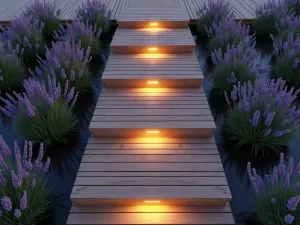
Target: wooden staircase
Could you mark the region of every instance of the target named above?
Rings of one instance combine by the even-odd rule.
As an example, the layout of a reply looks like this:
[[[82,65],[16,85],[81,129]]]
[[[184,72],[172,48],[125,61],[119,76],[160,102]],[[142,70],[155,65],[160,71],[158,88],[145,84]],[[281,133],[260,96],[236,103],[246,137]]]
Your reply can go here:
[[[231,195],[215,141],[211,136],[216,127],[204,92],[201,86],[203,78],[196,57],[193,52],[195,44],[187,25],[189,21],[187,13],[174,5],[174,0],[138,0],[130,0],[128,5],[120,11],[119,25],[111,46],[112,52],[102,79],[105,84],[98,101],[90,126],[93,137],[90,138],[86,148],[71,196],[74,205],[71,210],[67,224],[71,225],[104,224],[118,225],[131,224],[212,224],[224,225],[235,224],[228,204],[231,199]],[[175,23],[171,22],[175,17],[179,18]],[[159,8],[155,8],[154,1],[156,1]],[[154,29],[150,28],[154,22]],[[148,4],[149,8],[142,7]]]

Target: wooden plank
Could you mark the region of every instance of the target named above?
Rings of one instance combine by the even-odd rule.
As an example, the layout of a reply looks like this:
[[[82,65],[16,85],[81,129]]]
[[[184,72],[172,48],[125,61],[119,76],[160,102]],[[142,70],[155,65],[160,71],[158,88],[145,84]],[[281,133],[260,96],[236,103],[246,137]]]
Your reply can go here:
[[[127,146],[123,144],[144,144],[139,146],[147,146],[150,144],[154,144],[152,145],[158,144],[160,144],[156,146],[160,146],[164,148],[171,148],[173,149],[177,147],[187,148],[191,148],[191,146],[195,146],[192,148],[200,148],[203,146],[201,145],[193,145],[196,144],[212,144],[216,146],[214,137],[208,138],[173,138],[167,137],[143,138],[139,137],[129,138],[117,138],[119,139],[111,138],[100,138],[102,139],[90,137],[88,141],[87,149],[90,143],[91,144],[98,144],[98,148],[101,149],[114,149],[115,144],[120,144],[116,146],[122,147]],[[103,147],[100,147],[104,145],[102,144],[110,144]],[[172,144],[171,146],[166,144]],[[203,147],[207,149],[207,146]],[[137,147],[136,145],[135,148]]]
[[[225,173],[223,172],[123,172],[125,171],[117,172],[88,172],[80,171],[77,173],[77,177],[225,177]]]
[[[77,177],[76,181],[74,185],[77,186],[102,186],[100,187],[107,186],[162,186],[160,185],[167,186],[174,186],[178,185],[183,186],[212,186],[216,185],[221,186],[227,186],[227,181],[225,177],[91,177]]]
[[[144,205],[140,206],[92,206],[94,207],[86,206],[79,206],[73,205],[70,211],[72,213],[135,213],[141,213],[145,212],[160,213],[210,213],[214,212],[225,213],[231,213],[231,208],[229,205],[223,206],[173,206],[175,205],[161,206],[159,207],[156,205],[152,207],[150,206],[145,207]]]
[[[88,218],[88,224],[128,224],[162,224],[170,224],[175,225],[180,224],[193,224],[206,225],[210,224],[221,225],[230,225],[235,224],[234,220],[231,213],[132,213],[129,215],[126,213],[119,213],[115,215],[109,213],[105,214],[91,213],[72,213],[69,217],[67,224],[72,225],[79,225],[87,224],[85,218]]]
[[[129,205],[141,203],[148,199],[159,199],[162,204],[166,203],[178,203],[178,205],[195,204],[201,205],[203,203],[208,204],[217,201],[223,202],[224,206],[231,197],[229,187],[225,186],[101,186],[101,189],[97,186],[74,186],[71,196],[72,201],[76,204],[77,199],[82,199],[84,203],[84,198],[91,205],[97,204],[102,205],[102,204]]]
[[[169,8],[176,8],[178,7],[177,0],[150,0],[152,1],[146,0],[129,0],[128,8]]]
[[[145,172],[149,171],[158,172],[187,172],[192,171],[197,172],[223,172],[223,167],[221,163],[184,163],[186,164],[180,163],[163,163],[165,164],[159,163],[81,163],[79,171],[84,172],[84,171],[95,172],[99,171],[106,172],[119,172],[123,171],[134,172]]]
[[[205,162],[207,163],[214,162],[212,163],[219,162],[221,163],[220,156],[218,155],[158,155],[151,154],[147,155],[84,155],[81,162],[86,163],[84,162],[91,163],[181,163],[188,163]]]
[[[86,149],[85,154],[86,155],[133,155],[131,156],[139,155],[149,155],[153,154],[158,155],[217,155],[220,153],[216,150],[179,150],[173,151],[175,150],[161,149],[155,149],[139,151],[135,150],[100,150],[102,151],[96,150],[90,150]]]

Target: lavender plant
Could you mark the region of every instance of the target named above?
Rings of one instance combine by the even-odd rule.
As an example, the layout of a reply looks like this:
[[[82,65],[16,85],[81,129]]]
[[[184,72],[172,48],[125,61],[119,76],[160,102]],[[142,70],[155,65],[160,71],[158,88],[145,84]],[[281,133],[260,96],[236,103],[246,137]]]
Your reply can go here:
[[[292,88],[288,90],[287,87],[282,79],[273,79],[266,82],[262,82],[258,80],[252,86],[251,82],[241,85],[240,82],[234,86],[229,98],[227,93],[224,94],[228,105],[228,109],[225,129],[230,139],[237,142],[239,147],[244,145],[251,147],[251,153],[255,153],[256,156],[259,152],[263,154],[269,150],[278,151],[282,146],[287,146],[289,141],[295,132],[296,126],[300,124],[300,109],[296,109],[294,102],[300,89],[296,91]]]
[[[299,16],[295,17],[294,14],[288,16],[282,17],[277,25],[277,29],[279,33],[277,38],[281,40],[282,40],[283,44],[288,39],[288,35],[291,33],[293,36],[295,38],[300,35],[300,18]],[[274,42],[274,38],[273,34],[271,38],[273,39]]]
[[[235,14],[233,10],[233,8],[229,3],[228,1],[220,0],[212,0],[214,1],[205,0],[202,6],[196,9],[196,13],[198,18],[196,26],[197,26],[197,32],[202,36],[206,35],[206,29],[210,27],[214,23],[218,24],[221,20],[228,19],[233,19],[235,18]]]
[[[6,42],[11,41],[13,48],[17,48],[17,45],[24,49],[23,57],[28,58],[34,57],[38,54],[43,54],[45,49],[45,43],[43,37],[42,32],[44,25],[44,23],[36,19],[32,20],[26,17],[19,17],[11,21],[11,27],[4,27],[0,25],[0,40]]]
[[[21,152],[15,140],[14,145],[14,150],[12,151],[4,140],[2,136],[0,136],[0,151],[1,149],[0,159],[0,224],[6,225],[27,224],[35,224],[42,219],[47,216],[47,211],[52,207],[52,202],[49,193],[49,189],[46,184],[47,180],[46,177],[46,173],[50,164],[50,158],[48,158],[45,164],[42,163],[44,148],[43,144],[41,144],[38,156],[35,161],[33,159],[32,142],[25,141],[23,155]]]
[[[60,22],[58,18],[59,14],[60,14],[60,10],[55,11],[55,2],[51,3],[44,0],[43,1],[39,0],[35,0],[31,5],[27,6],[27,7],[22,13],[23,17],[26,17],[32,19],[38,19],[38,20],[43,22],[44,23],[43,32],[45,38],[49,38],[52,37],[53,32],[59,29],[60,27]]]
[[[295,169],[293,159],[291,157],[287,166],[284,162],[284,153],[280,153],[280,163],[274,167],[270,174],[266,174],[264,178],[258,175],[255,168],[251,168],[251,162],[248,163],[247,167],[249,178],[256,193],[256,199],[255,220],[262,224],[268,224],[285,225],[287,224],[300,225],[300,206],[298,207],[300,200],[300,184],[299,180],[300,170],[300,162]]]
[[[87,22],[90,26],[94,26],[96,30],[97,29],[101,29],[105,35],[108,33],[110,28],[111,28],[111,21],[110,23],[111,12],[108,8],[108,6],[106,2],[102,0],[87,0],[82,3],[82,4],[76,11],[77,18],[82,21]]]
[[[282,77],[282,78],[286,80],[287,85],[291,87],[294,86],[297,88],[300,88],[300,38],[298,38],[294,39],[292,34],[290,34],[287,41],[282,45],[279,45],[283,43],[281,42],[275,42],[274,45],[274,52],[276,56],[277,54],[277,59],[276,63],[274,67],[274,75],[273,73],[274,78]]]
[[[91,83],[91,74],[88,65],[91,60],[90,53],[91,47],[88,46],[86,50],[83,49],[79,40],[78,44],[75,44],[74,40],[72,41],[60,42],[52,43],[52,49],[46,48],[45,59],[38,57],[38,63],[39,65],[36,69],[35,73],[31,71],[32,75],[43,79],[47,82],[49,73],[55,74],[57,81],[64,85],[69,81],[69,85],[74,86],[77,91],[83,92],[90,87]]]
[[[28,140],[35,142],[44,142],[50,146],[55,141],[62,142],[66,142],[65,136],[74,132],[77,121],[73,113],[73,108],[78,95],[73,86],[71,89],[67,80],[64,87],[60,83],[56,82],[56,78],[54,74],[48,75],[48,86],[32,78],[25,80],[23,85],[26,92],[18,94],[14,92],[12,95],[6,93],[6,98],[0,98],[5,103],[5,107],[0,107],[0,109],[4,114],[12,119],[14,124],[17,128],[18,134]]]
[[[296,15],[300,16],[300,0],[284,0],[284,2],[288,9],[295,12]]]
[[[268,37],[270,34],[277,35],[278,33],[277,27],[276,25],[280,20],[283,17],[288,16],[291,12],[286,8],[284,6],[280,0],[267,0],[269,1],[259,5],[259,6],[256,10],[256,16],[257,16],[252,22],[252,27],[255,33],[264,37]]]
[[[258,77],[258,75],[261,76],[265,75],[269,70],[269,67],[260,61],[260,54],[256,51],[254,47],[247,47],[243,44],[240,44],[236,46],[228,46],[227,51],[223,54],[221,49],[215,50],[212,54],[212,60],[215,66],[214,70],[212,74],[212,79],[213,93],[217,95],[218,97],[223,96],[224,92],[231,92],[234,84],[235,85],[239,82],[243,83],[247,83],[249,80],[252,84]]]
[[[249,26],[243,25],[239,22],[235,22],[234,20],[225,20],[218,23],[214,22],[210,28],[206,29],[208,37],[211,39],[209,43],[209,50],[212,52],[219,49],[220,48],[223,53],[227,50],[227,46],[230,45],[237,45],[241,43],[246,44],[244,45],[250,46],[254,44],[255,42],[255,37],[254,35],[250,35],[250,30]]]
[[[54,32],[54,37],[56,41],[73,41],[78,44],[78,41],[81,41],[81,46],[85,49],[86,49],[91,46],[91,54],[92,56],[96,56],[101,54],[101,47],[99,38],[101,34],[102,30],[101,28],[96,28],[96,26],[86,24],[82,22],[78,21],[74,21],[73,23],[67,25],[67,27],[61,26],[60,30],[56,32]]]
[[[18,57],[22,55],[23,49],[22,50],[18,44],[14,50],[9,40],[8,44],[8,48],[6,49],[0,46],[0,77],[3,79],[0,79],[0,93],[4,91],[10,91],[15,88],[22,86],[22,83],[26,76],[24,67],[22,63],[22,60]]]

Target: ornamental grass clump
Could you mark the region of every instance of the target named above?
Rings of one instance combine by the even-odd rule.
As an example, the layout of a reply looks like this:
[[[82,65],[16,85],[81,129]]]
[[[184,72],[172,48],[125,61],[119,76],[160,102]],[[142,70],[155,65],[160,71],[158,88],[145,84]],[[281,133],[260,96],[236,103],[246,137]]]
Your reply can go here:
[[[278,46],[277,47],[275,42],[274,52],[276,56],[277,54],[277,59],[276,63],[274,67],[274,75],[273,73],[274,78],[280,78],[280,77],[284,79],[289,87],[293,87],[300,88],[300,38],[293,39],[293,35],[291,34],[290,34],[287,41],[283,44],[279,42]]]
[[[300,16],[300,0],[285,0],[284,3],[288,9],[296,13],[294,14]]]
[[[214,70],[212,74],[212,81],[213,93],[219,97],[224,95],[224,92],[231,92],[234,84],[235,85],[239,82],[244,83],[250,81],[252,84],[259,77],[257,76],[262,76],[269,71],[269,67],[259,61],[260,55],[253,47],[247,47],[243,44],[240,44],[236,46],[228,46],[227,51],[223,54],[220,49],[212,53],[212,61],[215,66]]]
[[[237,147],[245,146],[250,147],[252,153],[258,154],[263,154],[270,150],[277,151],[284,147],[288,146],[289,141],[295,132],[296,126],[300,124],[300,109],[297,109],[294,104],[299,90],[294,91],[294,88],[288,89],[282,79],[275,79],[262,82],[257,79],[253,86],[251,82],[241,85],[240,82],[234,86],[229,98],[226,92],[225,96],[228,107],[227,116],[225,126],[225,130],[231,140],[237,143]]]
[[[36,57],[36,54],[43,54],[45,50],[45,43],[43,37],[42,32],[44,25],[42,21],[35,19],[30,19],[26,17],[20,17],[11,21],[11,26],[6,28],[0,25],[0,40],[6,42],[10,41],[14,49],[18,45],[24,49],[23,56],[25,58],[29,58]]]
[[[58,17],[60,11],[55,12],[55,2],[52,3],[44,1],[39,0],[35,0],[31,5],[27,6],[27,7],[22,13],[23,16],[32,19],[38,19],[38,20],[43,22],[44,23],[43,32],[44,37],[48,39],[52,37],[53,32],[59,29],[60,27],[60,22]]]
[[[257,17],[253,20],[252,25],[253,31],[257,34],[264,37],[269,37],[270,34],[277,35],[278,33],[277,25],[282,17],[288,16],[291,12],[286,8],[284,6],[281,1],[273,0],[269,0],[269,1],[260,5],[256,10],[256,15]]]
[[[56,82],[55,75],[48,76],[48,85],[41,83],[37,80],[32,78],[25,80],[23,85],[26,92],[18,94],[14,92],[13,95],[7,94],[6,99],[2,98],[1,99],[5,104],[5,106],[0,108],[4,114],[12,119],[18,134],[28,140],[35,142],[44,142],[50,146],[53,142],[66,142],[66,135],[69,135],[76,131],[77,120],[73,113],[73,108],[78,95],[75,91],[74,87],[70,88],[69,82],[67,80],[64,86]]]
[[[221,48],[222,53],[226,52],[227,48],[228,45],[235,46],[241,43],[245,44],[247,46],[252,46],[255,42],[255,37],[254,35],[250,35],[250,30],[249,26],[245,25],[243,25],[239,22],[235,22],[234,20],[223,20],[225,21],[221,21],[218,23],[213,22],[212,26],[207,29],[206,29],[208,37],[210,38],[209,47],[210,52],[212,52]]]
[[[61,26],[60,30],[56,32],[54,32],[54,37],[56,41],[73,41],[78,44],[78,41],[81,41],[81,47],[85,49],[86,49],[91,46],[91,55],[93,56],[97,56],[101,54],[102,53],[101,44],[99,38],[102,32],[101,28],[96,28],[96,26],[90,25],[87,24],[79,21],[75,21],[72,23],[67,25],[67,27]]]
[[[263,177],[257,174],[256,169],[251,168],[251,163],[249,162],[247,167],[249,178],[256,193],[256,197],[255,202],[256,204],[254,221],[255,220],[260,224],[287,225],[285,224],[299,225],[300,223],[300,162],[295,168],[294,165],[293,158],[290,158],[288,165],[284,163],[284,153],[280,153],[280,161],[277,167],[276,165],[271,172]]]
[[[228,1],[220,0],[214,0],[212,1],[206,0],[203,5],[196,10],[196,12],[198,19],[196,25],[198,34],[202,36],[203,36],[207,35],[206,30],[208,28],[214,23],[218,24],[221,20],[228,19],[233,19],[235,18],[235,14],[232,5],[231,7]]]
[[[85,51],[81,46],[80,39],[77,45],[74,41],[58,42],[52,42],[52,48],[46,48],[45,60],[38,57],[38,63],[39,65],[36,69],[35,73],[31,71],[32,75],[45,80],[45,82],[48,82],[48,73],[55,74],[57,81],[64,85],[68,82],[70,86],[75,87],[76,91],[83,92],[87,90],[91,85],[91,79],[92,75],[89,71],[89,64],[91,60],[90,52],[91,48],[90,45]]]
[[[35,224],[39,221],[48,216],[48,212],[52,206],[52,202],[49,194],[49,189],[46,184],[47,180],[46,173],[50,164],[50,158],[47,158],[46,164],[42,162],[44,152],[43,148],[43,144],[41,144],[37,158],[33,160],[32,142],[25,141],[23,153],[21,153],[16,140],[14,143],[14,151],[11,150],[0,135],[0,148],[1,152],[0,157],[0,224],[4,225],[29,224]]]
[[[288,39],[288,35],[291,33],[293,36],[295,38],[300,35],[300,18],[299,16],[295,17],[292,13],[292,15],[286,16],[280,19],[279,23],[277,26],[278,31],[279,33],[277,37],[277,38],[282,40],[283,44]],[[272,39],[274,39],[274,36],[272,35],[273,36]]]
[[[6,49],[0,46],[0,93],[13,90],[14,89],[22,86],[22,83],[26,76],[25,70],[23,65],[22,63],[22,59],[18,57],[21,56],[23,52],[19,45],[16,46],[16,49],[13,49],[11,44],[9,40],[8,44],[8,48]]]
[[[80,5],[76,11],[77,18],[82,21],[86,22],[90,25],[95,27],[95,29],[100,29],[104,32],[102,33],[107,35],[110,30],[111,26],[110,18],[111,16],[111,12],[108,8],[108,6],[105,1],[101,0],[88,0],[83,2],[81,6]]]

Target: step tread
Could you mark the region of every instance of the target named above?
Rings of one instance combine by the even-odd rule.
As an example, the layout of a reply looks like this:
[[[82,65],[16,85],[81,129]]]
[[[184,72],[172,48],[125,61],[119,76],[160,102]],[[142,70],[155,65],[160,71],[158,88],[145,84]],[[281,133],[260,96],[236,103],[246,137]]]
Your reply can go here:
[[[195,139],[187,138],[165,138],[161,137],[155,138],[97,138],[91,137],[88,142],[77,176],[71,197],[72,201],[77,204],[129,204],[133,201],[136,203],[142,203],[147,198],[151,199],[158,198],[162,201],[169,202],[175,202],[181,204],[202,204],[203,201],[208,204],[224,204],[231,199],[231,195],[217,148],[216,144],[213,138],[199,138]]]
[[[189,28],[176,28],[178,29],[164,28],[158,29],[154,33],[153,30],[144,28],[136,29],[132,29],[118,28],[115,33],[114,38],[111,44],[112,49],[118,46],[124,46],[128,47],[133,46],[172,46],[176,47],[185,46],[190,46],[195,47],[196,45],[193,37]]]
[[[188,134],[189,130],[194,133],[207,129],[213,132],[216,126],[209,107],[203,88],[197,89],[178,89],[174,89],[162,88],[154,91],[148,88],[138,89],[110,89],[104,88],[101,93],[89,127],[91,132],[95,134],[98,132],[107,134],[118,131],[124,135],[128,134],[130,137],[130,132],[137,132],[144,135],[147,129],[161,129],[161,135],[168,134],[175,134],[177,133]]]
[[[118,224],[122,225],[129,224],[161,224],[184,225],[188,224],[211,225],[235,225],[230,206],[178,206],[146,206],[142,205],[134,206],[107,206],[103,207],[87,206],[77,206],[73,205],[67,222],[68,225],[85,225],[111,224]]]

